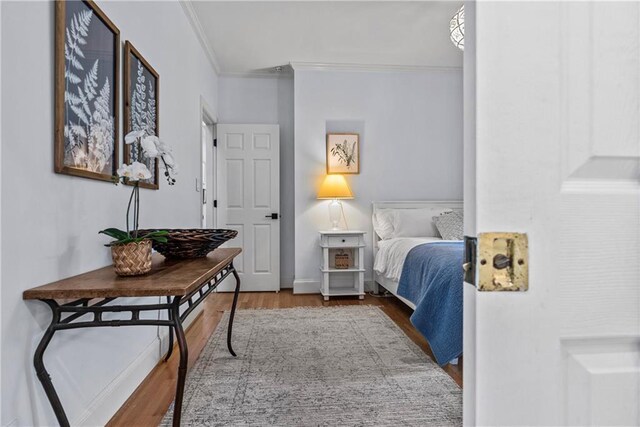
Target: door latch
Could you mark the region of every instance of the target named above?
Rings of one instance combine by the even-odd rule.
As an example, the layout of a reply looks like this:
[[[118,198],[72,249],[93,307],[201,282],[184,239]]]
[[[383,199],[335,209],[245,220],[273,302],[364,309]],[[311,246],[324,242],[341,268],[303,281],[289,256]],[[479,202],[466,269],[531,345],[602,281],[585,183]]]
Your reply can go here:
[[[478,238],[478,287],[478,291],[528,291],[528,242],[527,235],[523,233],[479,233]]]
[[[476,287],[476,274],[477,252],[477,238],[468,236],[464,236],[464,246],[465,248],[463,270],[464,270],[464,282],[472,284]]]

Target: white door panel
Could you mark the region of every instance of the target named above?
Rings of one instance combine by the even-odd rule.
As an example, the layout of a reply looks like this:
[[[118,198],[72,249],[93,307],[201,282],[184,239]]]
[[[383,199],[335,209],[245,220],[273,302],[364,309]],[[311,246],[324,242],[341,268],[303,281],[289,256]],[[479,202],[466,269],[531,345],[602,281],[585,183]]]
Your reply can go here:
[[[465,317],[475,328],[475,338],[465,337],[465,384],[468,375],[474,388],[465,392],[466,403],[474,398],[473,414],[465,414],[465,423],[481,425],[640,425],[640,367],[640,3],[479,2],[475,4],[475,14],[467,14],[467,20],[475,18],[475,56],[465,52],[465,60],[475,60],[476,170],[476,182],[476,232],[506,231],[527,232],[529,239],[529,291],[521,293],[477,292],[474,298],[465,299]],[[466,324],[465,333],[474,333]]]
[[[242,247],[243,251],[234,263],[241,276],[243,291],[278,291],[280,286],[279,256],[280,252],[280,234],[279,219],[269,218],[272,213],[279,213],[279,125],[226,125],[222,124],[217,126],[218,144],[219,185],[218,198],[218,228],[233,228],[239,232],[237,237],[225,245]],[[222,283],[220,291],[233,291],[231,284]]]

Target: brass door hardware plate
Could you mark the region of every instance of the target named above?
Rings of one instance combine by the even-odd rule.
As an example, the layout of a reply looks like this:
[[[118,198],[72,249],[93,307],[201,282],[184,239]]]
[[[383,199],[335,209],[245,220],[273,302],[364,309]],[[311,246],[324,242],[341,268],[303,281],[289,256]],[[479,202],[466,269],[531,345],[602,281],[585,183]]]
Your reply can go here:
[[[478,238],[478,255],[477,259],[478,279],[478,291],[528,291],[528,242],[527,235],[523,233],[479,233]]]

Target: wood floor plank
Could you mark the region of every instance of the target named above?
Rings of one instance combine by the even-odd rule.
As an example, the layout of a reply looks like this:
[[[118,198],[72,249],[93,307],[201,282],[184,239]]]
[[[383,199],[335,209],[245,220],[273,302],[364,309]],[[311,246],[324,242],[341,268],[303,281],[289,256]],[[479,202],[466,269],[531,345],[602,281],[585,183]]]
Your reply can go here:
[[[377,305],[430,357],[434,358],[427,342],[412,325],[409,319],[412,313],[411,309],[394,297],[379,297],[367,295],[363,301],[356,298],[334,298],[326,303],[318,294],[302,294],[294,295],[291,290],[284,290],[278,293],[241,293],[238,302],[238,309],[279,308],[348,305]],[[111,427],[120,426],[155,426],[159,424],[174,398],[176,376],[179,353],[176,348],[167,363],[161,361],[157,365],[114,416],[107,425]],[[204,348],[209,338],[219,323],[225,310],[230,310],[234,293],[213,293],[203,303],[204,310],[191,324],[186,333],[189,349],[189,368],[193,365]],[[462,365],[448,365],[443,368],[458,384],[462,387]]]

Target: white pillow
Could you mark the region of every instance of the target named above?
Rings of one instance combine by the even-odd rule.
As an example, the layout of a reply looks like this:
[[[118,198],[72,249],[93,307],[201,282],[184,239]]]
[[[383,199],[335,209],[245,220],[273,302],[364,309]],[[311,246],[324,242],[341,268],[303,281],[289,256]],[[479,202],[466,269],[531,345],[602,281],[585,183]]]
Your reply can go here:
[[[453,211],[449,208],[435,207],[433,208],[405,209],[395,210],[393,218],[393,237],[438,237],[439,235],[432,218],[446,212]]]
[[[394,237],[394,232],[393,221],[394,211],[391,209],[377,210],[373,215],[373,226],[375,231],[380,238],[384,240],[390,239]]]

